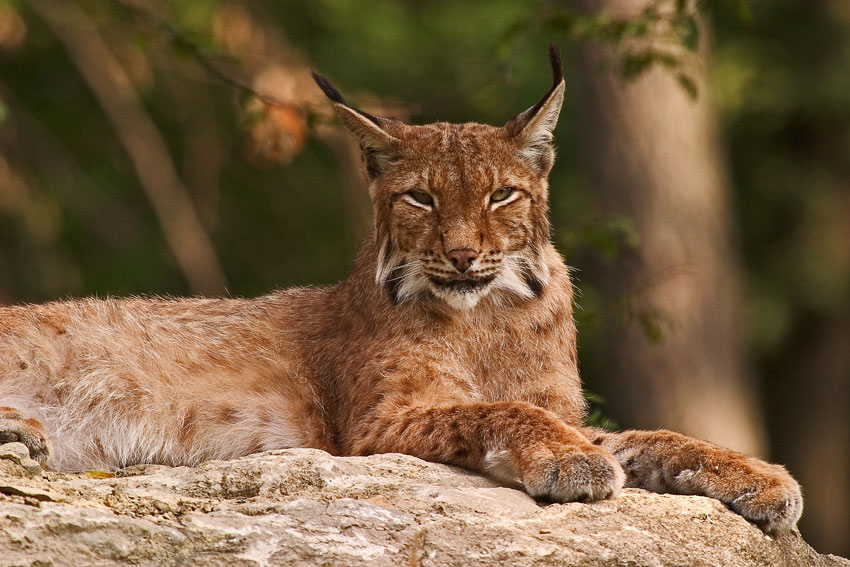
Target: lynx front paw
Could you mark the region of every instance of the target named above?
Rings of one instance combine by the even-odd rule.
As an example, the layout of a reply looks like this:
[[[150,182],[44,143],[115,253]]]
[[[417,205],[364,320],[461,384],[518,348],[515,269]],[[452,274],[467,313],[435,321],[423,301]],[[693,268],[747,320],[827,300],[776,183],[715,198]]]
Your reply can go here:
[[[525,453],[520,473],[521,481],[530,495],[537,498],[543,498],[557,502],[582,501],[593,501],[616,496],[623,485],[625,476],[621,467],[610,453],[594,446],[568,446],[555,450],[545,447],[539,447]]]
[[[775,533],[792,530],[803,513],[803,502],[799,485],[781,466],[759,463],[766,470],[760,470],[752,479],[759,481],[753,485],[741,487],[739,494],[727,502],[730,508],[745,518],[759,525],[765,532]]]
[[[0,444],[18,442],[23,443],[29,451],[31,458],[43,466],[49,458],[50,451],[43,426],[36,420],[31,418],[27,419],[21,412],[13,408],[5,407],[0,407]]]

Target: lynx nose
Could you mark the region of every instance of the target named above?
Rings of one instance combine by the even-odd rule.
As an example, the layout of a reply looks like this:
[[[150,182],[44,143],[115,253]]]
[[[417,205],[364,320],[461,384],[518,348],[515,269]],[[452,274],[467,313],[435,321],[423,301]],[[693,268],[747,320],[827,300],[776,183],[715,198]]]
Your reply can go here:
[[[478,253],[474,250],[469,248],[457,248],[448,252],[447,255],[456,269],[462,273],[468,269],[474,260],[478,257]]]

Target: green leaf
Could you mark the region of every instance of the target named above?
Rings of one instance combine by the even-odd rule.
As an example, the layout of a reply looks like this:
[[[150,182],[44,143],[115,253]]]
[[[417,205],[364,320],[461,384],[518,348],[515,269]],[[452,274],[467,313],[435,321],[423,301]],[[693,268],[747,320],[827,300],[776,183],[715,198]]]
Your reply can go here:
[[[699,46],[699,30],[696,20],[693,16],[690,16],[679,19],[677,23],[678,33],[682,43],[688,50],[695,52]]]
[[[646,338],[651,342],[657,344],[662,343],[664,338],[659,316],[652,313],[644,312],[638,314],[637,321],[643,331]]]
[[[590,403],[602,404],[605,403],[605,399],[600,395],[593,392],[587,391],[583,391],[583,397]]]
[[[583,396],[590,406],[590,410],[586,421],[588,425],[608,430],[614,430],[619,429],[618,423],[606,415],[602,408],[605,403],[605,399],[601,396],[592,392],[584,391]]]
[[[656,62],[668,69],[675,69],[679,68],[682,64],[681,60],[673,54],[665,53],[658,53],[656,56]]]
[[[651,29],[648,21],[641,19],[636,19],[625,23],[623,34],[624,36],[633,37],[644,37],[648,35]]]
[[[686,92],[693,101],[698,97],[698,88],[694,80],[690,77],[682,73],[676,73],[676,80],[680,85]]]
[[[631,53],[624,55],[621,59],[621,72],[624,78],[629,79],[634,79],[649,69],[656,60],[652,52],[641,52],[639,53]]]

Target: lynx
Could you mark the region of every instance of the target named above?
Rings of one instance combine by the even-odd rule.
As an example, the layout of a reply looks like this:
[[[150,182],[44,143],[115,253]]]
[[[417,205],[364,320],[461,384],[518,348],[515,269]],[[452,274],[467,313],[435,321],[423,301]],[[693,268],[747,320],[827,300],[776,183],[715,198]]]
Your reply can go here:
[[[533,497],[552,502],[591,501],[616,497],[623,486],[717,498],[769,533],[793,529],[803,510],[799,486],[782,467],[669,431],[610,432],[583,426],[585,407],[578,374],[571,274],[550,240],[547,179],[554,160],[552,137],[565,92],[559,52],[550,48],[553,86],[539,102],[498,128],[477,123],[409,125],[352,108],[323,76],[313,75],[343,123],[361,144],[375,221],[350,277],[338,285],[281,290],[256,299],[161,298],[87,299],[0,308],[0,441],[22,441],[45,467],[67,471],[120,468],[136,463],[190,465],[279,448],[312,447],[342,456],[397,452],[463,467],[523,488]]]

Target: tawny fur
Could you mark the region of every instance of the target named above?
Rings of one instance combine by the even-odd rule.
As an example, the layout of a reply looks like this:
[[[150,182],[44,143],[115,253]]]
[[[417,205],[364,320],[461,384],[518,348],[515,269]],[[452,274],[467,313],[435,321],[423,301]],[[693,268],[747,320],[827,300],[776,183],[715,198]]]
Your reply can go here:
[[[339,456],[401,451],[430,460],[460,465],[524,487],[531,495],[555,501],[594,500],[615,496],[623,485],[718,498],[769,531],[790,530],[803,512],[799,487],[783,468],[668,431],[611,433],[582,428],[585,409],[578,377],[571,274],[549,239],[547,177],[553,162],[551,139],[565,90],[556,51],[552,51],[554,86],[539,103],[500,128],[477,124],[412,126],[356,111],[322,77],[316,77],[340,116],[362,145],[374,210],[374,228],[347,280],[333,287],[289,289],[254,299],[92,299],[0,308],[0,441],[23,440],[37,460],[58,470],[112,469],[141,462],[186,465],[285,447],[315,447]]]

